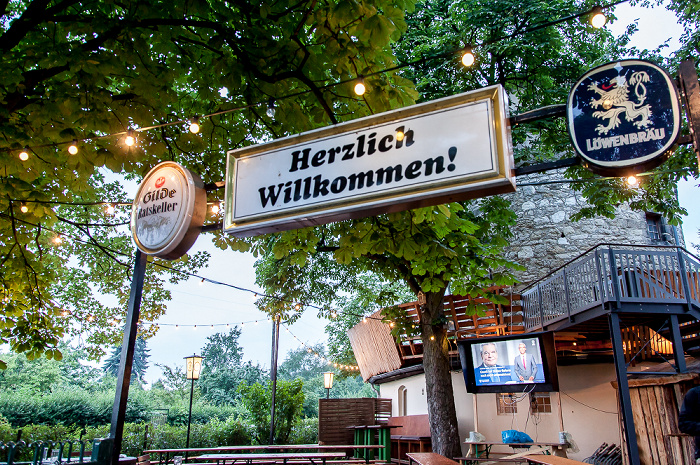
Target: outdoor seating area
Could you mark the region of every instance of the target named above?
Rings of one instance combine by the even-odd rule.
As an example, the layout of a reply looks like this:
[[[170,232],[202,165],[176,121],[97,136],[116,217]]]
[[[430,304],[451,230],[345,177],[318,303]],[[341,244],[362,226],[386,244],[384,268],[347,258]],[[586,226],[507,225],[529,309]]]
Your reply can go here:
[[[375,461],[366,456],[355,458],[358,450],[379,450],[384,446],[375,445],[365,446],[343,445],[295,444],[293,445],[268,445],[228,446],[201,449],[156,449],[144,451],[146,453],[158,457],[157,463],[161,465],[185,463],[195,465],[213,464],[220,465],[243,463],[260,465],[289,464],[303,465],[308,464],[331,464],[370,463]]]

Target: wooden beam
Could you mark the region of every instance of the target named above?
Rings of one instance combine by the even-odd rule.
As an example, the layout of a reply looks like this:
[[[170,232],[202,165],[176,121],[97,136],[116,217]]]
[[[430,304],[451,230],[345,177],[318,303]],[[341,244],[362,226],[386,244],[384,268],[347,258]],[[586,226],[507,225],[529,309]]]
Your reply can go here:
[[[686,60],[680,63],[679,72],[679,82],[683,96],[682,99],[684,102],[694,149],[698,160],[698,165],[700,169],[700,87],[698,83],[698,77],[693,60]]]

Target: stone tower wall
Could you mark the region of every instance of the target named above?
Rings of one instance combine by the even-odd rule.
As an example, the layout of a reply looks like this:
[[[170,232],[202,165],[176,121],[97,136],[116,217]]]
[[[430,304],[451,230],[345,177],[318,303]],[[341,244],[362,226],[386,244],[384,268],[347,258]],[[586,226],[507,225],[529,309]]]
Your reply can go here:
[[[648,234],[646,216],[645,212],[633,211],[624,206],[618,209],[616,217],[612,219],[601,217],[586,219],[575,222],[569,218],[587,203],[580,194],[571,188],[570,183],[557,181],[564,181],[563,170],[517,177],[518,187],[516,193],[508,194],[518,218],[517,224],[514,230],[515,235],[505,257],[526,267],[525,271],[517,274],[521,282],[516,288],[522,288],[548,274],[598,244],[603,243],[646,245],[675,245],[672,226],[666,226],[668,242],[652,242]],[[680,245],[684,246],[681,229],[677,227],[677,235]]]

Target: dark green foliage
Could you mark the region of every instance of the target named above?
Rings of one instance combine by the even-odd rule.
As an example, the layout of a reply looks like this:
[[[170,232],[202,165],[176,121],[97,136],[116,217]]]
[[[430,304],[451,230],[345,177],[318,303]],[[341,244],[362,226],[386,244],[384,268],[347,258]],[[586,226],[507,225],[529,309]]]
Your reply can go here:
[[[318,444],[318,418],[305,418],[294,424],[287,443],[291,444]]]
[[[301,418],[302,407],[304,402],[303,381],[299,378],[289,381],[278,378],[276,392],[275,415],[274,444],[284,444],[288,442],[293,427]],[[269,444],[271,400],[271,383],[264,385],[257,383],[250,385],[243,384],[239,388],[242,394],[241,402],[245,410],[245,418],[253,425],[252,436],[260,444]]]
[[[149,350],[146,341],[141,337],[137,337],[135,342],[132,366],[131,381],[136,382],[143,383],[145,374],[148,367]],[[110,356],[104,361],[104,371],[116,377],[118,376],[120,360],[122,352],[122,345],[117,345]]]
[[[252,384],[264,382],[268,375],[266,371],[258,365],[253,365],[250,361],[242,363],[243,351],[238,342],[242,330],[236,326],[227,333],[217,333],[207,338],[207,342],[202,350],[203,362],[204,367],[201,379],[197,384],[205,400],[215,405],[233,405],[241,398],[238,388],[241,383]]]
[[[186,441],[186,426],[157,425],[142,423],[125,423],[124,430],[122,453],[132,456],[141,455],[143,451],[152,448],[183,448]],[[248,426],[235,418],[231,417],[225,420],[213,419],[205,424],[191,424],[190,446],[200,448],[227,445],[243,445],[250,444],[251,440]],[[107,437],[109,432],[109,425],[83,428],[60,425],[23,425],[22,430],[22,440],[28,443],[36,441],[56,441],[77,440],[81,439],[86,442],[86,454],[89,458],[93,439]],[[18,429],[0,422],[0,442],[14,441],[18,433]],[[19,460],[29,460],[23,454]]]
[[[42,395],[36,395],[25,392],[6,392],[0,393],[0,413],[14,426],[23,426],[28,424],[67,425],[100,425],[110,422],[115,393],[107,391],[100,393],[93,393],[76,388],[64,389]],[[132,422],[146,421],[150,417],[145,397],[131,394],[127,405],[126,420]]]

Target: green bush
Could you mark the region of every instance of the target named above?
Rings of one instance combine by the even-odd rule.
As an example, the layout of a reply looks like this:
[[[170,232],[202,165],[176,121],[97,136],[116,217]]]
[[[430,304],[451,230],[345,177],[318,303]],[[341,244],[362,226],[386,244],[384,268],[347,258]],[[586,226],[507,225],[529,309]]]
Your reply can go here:
[[[293,425],[289,438],[289,444],[318,444],[318,418],[305,418]]]
[[[114,394],[108,392],[100,393],[91,393],[78,388],[58,391],[43,395],[19,391],[10,391],[0,394],[0,412],[9,422],[13,427],[20,427],[30,424],[95,426],[108,423],[111,418]],[[126,422],[140,422],[147,421],[150,417],[150,409],[146,397],[142,395],[134,395],[129,398],[126,414]]]
[[[130,456],[140,456],[144,450],[164,448],[185,448],[187,426],[155,425],[147,423],[125,423],[124,428],[121,452]],[[250,427],[238,419],[231,417],[224,421],[214,419],[206,424],[192,423],[190,437],[190,447],[197,448],[231,445],[246,445],[251,443]],[[22,427],[22,439],[28,444],[38,441],[50,441],[54,442],[83,439],[86,443],[86,456],[90,456],[91,446],[93,439],[108,437],[110,425],[83,428],[60,425],[49,426],[45,425],[27,425]],[[0,423],[0,442],[15,441],[19,428],[14,428],[5,423]],[[21,460],[25,461],[30,460],[31,449],[21,449]]]

